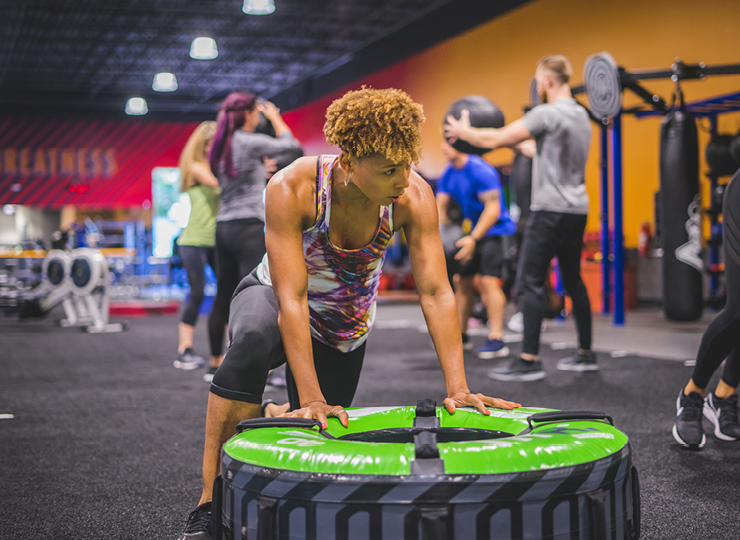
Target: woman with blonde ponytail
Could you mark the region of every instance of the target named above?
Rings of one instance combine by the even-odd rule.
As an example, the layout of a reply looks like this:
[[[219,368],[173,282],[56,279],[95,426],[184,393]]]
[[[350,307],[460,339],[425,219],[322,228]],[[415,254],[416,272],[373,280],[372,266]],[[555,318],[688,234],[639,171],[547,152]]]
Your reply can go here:
[[[216,121],[202,122],[193,132],[182,151],[179,162],[181,187],[180,191],[189,195],[191,206],[189,221],[177,241],[181,262],[187,273],[190,290],[190,295],[179,324],[178,352],[173,365],[181,369],[195,369],[204,365],[205,360],[193,351],[193,335],[200,307],[204,297],[205,275],[206,263],[215,269],[215,233],[219,194],[218,181],[211,171],[207,158],[216,129]]]

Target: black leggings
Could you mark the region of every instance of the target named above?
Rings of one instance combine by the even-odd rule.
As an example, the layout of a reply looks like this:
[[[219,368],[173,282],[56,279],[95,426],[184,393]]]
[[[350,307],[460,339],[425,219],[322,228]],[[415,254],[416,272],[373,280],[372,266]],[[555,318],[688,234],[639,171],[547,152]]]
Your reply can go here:
[[[211,247],[183,245],[179,247],[179,254],[182,265],[186,269],[190,290],[189,299],[183,311],[181,322],[195,327],[198,317],[200,307],[204,298],[204,289],[206,281],[205,274],[205,268],[206,264],[210,265],[212,269],[215,269],[215,249]]]
[[[214,376],[210,391],[225,399],[260,404],[269,371],[287,362],[278,324],[278,307],[273,288],[261,285],[252,273],[240,283],[232,301],[229,328],[231,344],[221,365]],[[314,363],[321,391],[328,404],[349,407],[356,391],[365,353],[365,343],[349,353],[342,352],[312,338]],[[291,410],[300,408],[300,402],[296,386],[290,369],[286,367],[287,387]]]
[[[574,316],[579,337],[579,348],[586,350],[591,350],[592,331],[591,308],[586,288],[580,274],[581,255],[583,242],[583,235],[587,220],[587,215],[572,214],[544,211],[535,211],[530,214],[524,236],[519,268],[517,289],[521,304],[524,324],[523,353],[535,355],[539,354],[541,324],[547,308],[544,286],[552,259],[557,256],[563,286],[572,300]]]
[[[209,338],[212,356],[220,356],[223,350],[224,330],[229,317],[230,303],[234,292],[239,282],[253,270],[260,262],[266,251],[264,232],[264,223],[257,219],[242,219],[216,223],[216,259],[217,291],[209,321]]]
[[[740,349],[737,345],[740,339],[740,171],[733,178],[726,188],[723,203],[723,246],[725,258],[725,275],[727,298],[725,307],[711,322],[704,333],[697,356],[695,368],[692,377],[693,382],[700,388],[706,388],[711,377],[723,360],[727,358],[721,379],[728,385],[736,389],[740,384]]]

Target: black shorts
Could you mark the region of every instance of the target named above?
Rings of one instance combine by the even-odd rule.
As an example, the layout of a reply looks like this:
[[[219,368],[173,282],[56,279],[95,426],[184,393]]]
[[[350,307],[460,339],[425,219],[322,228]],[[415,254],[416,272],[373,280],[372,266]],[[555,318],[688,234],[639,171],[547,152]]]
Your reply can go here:
[[[477,274],[493,277],[501,278],[503,274],[504,262],[504,255],[503,240],[501,236],[486,236],[478,241],[473,255],[467,263],[463,264],[458,263],[455,273],[463,277],[471,277]]]
[[[278,324],[278,304],[273,289],[260,283],[253,272],[242,280],[235,292],[231,305],[229,328],[231,343],[222,363],[213,378],[210,391],[225,399],[261,404],[268,372],[287,362]],[[321,391],[328,404],[349,407],[356,391],[365,351],[365,344],[346,354],[312,338],[314,363]],[[300,408],[300,400],[290,369],[286,366],[287,387],[291,409]]]

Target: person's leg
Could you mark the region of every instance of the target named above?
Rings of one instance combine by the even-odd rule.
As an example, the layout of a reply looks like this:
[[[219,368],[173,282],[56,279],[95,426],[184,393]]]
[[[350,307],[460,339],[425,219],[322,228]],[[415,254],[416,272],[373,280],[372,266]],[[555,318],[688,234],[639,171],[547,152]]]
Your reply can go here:
[[[677,401],[677,417],[673,429],[674,438],[682,445],[695,449],[703,447],[705,440],[702,424],[702,412],[715,426],[715,435],[720,439],[733,440],[740,438],[740,425],[737,419],[737,396],[734,392],[740,382],[740,356],[737,351],[737,337],[740,332],[740,216],[736,215],[740,202],[740,175],[736,175],[727,187],[723,204],[723,246],[725,262],[725,280],[727,299],[725,307],[709,324],[702,338],[691,380],[679,393]],[[704,398],[709,380],[724,359],[726,364],[722,379],[714,393]]]
[[[178,345],[177,356],[174,362],[175,367],[182,369],[195,369],[204,365],[204,360],[192,350],[194,331],[203,297],[203,289],[205,282],[206,249],[194,246],[179,246],[180,260],[186,271],[190,288],[190,293],[188,301],[183,311],[178,328]]]
[[[481,276],[481,284],[486,306],[490,331],[489,332],[488,338],[492,340],[494,339],[501,340],[503,335],[503,320],[504,310],[506,303],[506,297],[501,287],[501,281],[499,278],[490,276]]]
[[[223,444],[236,432],[235,428],[240,420],[259,417],[264,387],[268,372],[286,361],[277,320],[278,309],[275,295],[271,288],[260,285],[254,278],[250,277],[255,283],[240,291],[233,299],[230,323],[232,343],[211,384],[206,421],[206,439],[203,458],[203,483],[200,504],[211,500],[213,482],[220,470],[220,454]]]
[[[555,252],[556,241],[555,228],[558,222],[558,213],[536,211],[530,215],[523,243],[520,264],[520,271],[517,288],[522,309],[524,325],[524,337],[522,353],[507,366],[491,369],[487,375],[492,379],[505,382],[514,381],[529,382],[543,379],[545,375],[538,355],[541,326],[545,307],[543,288],[549,266]]]
[[[552,259],[555,255],[556,243],[556,230],[558,214],[540,211],[531,213],[523,242],[518,289],[521,301],[524,324],[522,358],[526,360],[538,360],[541,327],[545,306],[544,284]]]
[[[255,219],[253,220],[246,220],[241,226],[241,230],[239,234],[240,244],[239,249],[234,251],[237,258],[240,279],[246,277],[261,261],[266,252],[264,229],[264,223]]]
[[[327,404],[345,407],[350,407],[358,385],[366,347],[366,342],[353,351],[346,353],[333,348],[313,338],[312,341],[314,364],[320,388]],[[287,388],[291,410],[300,409],[300,400],[294,378],[290,369],[286,365],[286,372]]]
[[[209,340],[211,352],[210,367],[218,367],[223,359],[223,346],[225,329],[229,316],[231,298],[240,280],[238,262],[232,250],[233,237],[235,229],[230,222],[218,222],[216,230],[216,262],[217,290],[208,323]]]
[[[558,261],[562,283],[567,295],[571,297],[575,322],[579,340],[579,348],[573,356],[561,359],[557,365],[557,369],[569,371],[596,371],[598,367],[595,355],[591,352],[592,342],[592,312],[587,290],[581,276],[581,257],[583,242],[583,235],[587,220],[587,215],[563,214],[559,231],[560,236],[556,253]]]
[[[507,356],[510,352],[503,342],[503,317],[506,298],[501,287],[501,278],[503,274],[504,262],[504,255],[502,238],[498,236],[487,236],[478,242],[477,250],[481,253],[478,268],[479,284],[483,301],[486,307],[489,328],[489,332],[486,341],[475,351],[479,358],[490,359]]]

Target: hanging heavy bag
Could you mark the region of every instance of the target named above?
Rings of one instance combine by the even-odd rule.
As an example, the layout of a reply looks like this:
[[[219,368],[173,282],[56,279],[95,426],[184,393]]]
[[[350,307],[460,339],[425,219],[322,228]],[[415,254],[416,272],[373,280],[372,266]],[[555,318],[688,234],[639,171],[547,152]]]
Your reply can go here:
[[[678,106],[673,108],[662,121],[660,137],[660,184],[663,258],[663,302],[665,315],[669,320],[688,321],[700,319],[703,308],[703,260],[701,254],[701,226],[699,189],[698,140],[695,120],[685,109],[680,89],[674,97],[674,104],[678,97]]]

